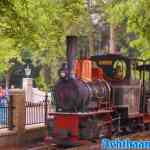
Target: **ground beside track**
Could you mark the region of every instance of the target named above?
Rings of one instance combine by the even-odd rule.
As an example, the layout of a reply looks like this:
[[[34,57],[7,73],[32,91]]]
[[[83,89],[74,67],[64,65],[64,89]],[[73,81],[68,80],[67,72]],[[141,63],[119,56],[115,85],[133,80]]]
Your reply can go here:
[[[4,147],[0,147],[0,150],[100,150],[100,147],[99,140],[97,140],[96,143],[88,142],[87,141],[85,145],[82,145],[78,147],[70,148],[66,149],[58,147],[53,146],[49,144],[45,144],[42,142],[38,143],[34,143],[20,146],[12,146]],[[137,140],[150,140],[150,132],[147,131],[147,132],[133,134],[125,136],[120,137],[117,139],[122,139]]]

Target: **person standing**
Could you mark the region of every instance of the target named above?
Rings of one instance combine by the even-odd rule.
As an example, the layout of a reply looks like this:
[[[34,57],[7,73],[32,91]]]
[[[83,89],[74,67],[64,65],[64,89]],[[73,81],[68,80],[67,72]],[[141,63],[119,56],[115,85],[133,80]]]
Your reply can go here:
[[[0,104],[3,104],[5,99],[6,93],[4,89],[3,90],[2,86],[0,86]]]

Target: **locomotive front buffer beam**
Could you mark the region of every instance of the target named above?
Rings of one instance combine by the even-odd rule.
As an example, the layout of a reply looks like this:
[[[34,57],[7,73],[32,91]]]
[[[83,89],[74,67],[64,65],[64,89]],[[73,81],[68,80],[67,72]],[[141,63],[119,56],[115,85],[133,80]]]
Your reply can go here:
[[[90,112],[78,113],[73,113],[55,112],[49,113],[50,121],[51,124],[49,126],[49,136],[53,137],[52,138],[51,142],[62,147],[72,147],[72,146],[85,144],[85,141],[95,141],[102,135],[109,138],[112,136],[112,119],[111,115],[112,111],[110,110],[105,110],[101,111]]]

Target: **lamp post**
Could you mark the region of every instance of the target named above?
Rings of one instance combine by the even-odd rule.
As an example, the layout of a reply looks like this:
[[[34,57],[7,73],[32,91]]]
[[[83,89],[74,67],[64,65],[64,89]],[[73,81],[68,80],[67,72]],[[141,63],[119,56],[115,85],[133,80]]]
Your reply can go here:
[[[30,78],[31,73],[31,69],[29,65],[27,65],[25,69],[24,69],[26,77],[23,79],[23,88],[25,92],[26,101],[30,102],[29,101],[31,102],[32,100],[32,89],[33,83],[32,78]]]
[[[26,77],[27,77],[28,79],[31,74],[31,69],[28,64],[27,67],[24,69]]]

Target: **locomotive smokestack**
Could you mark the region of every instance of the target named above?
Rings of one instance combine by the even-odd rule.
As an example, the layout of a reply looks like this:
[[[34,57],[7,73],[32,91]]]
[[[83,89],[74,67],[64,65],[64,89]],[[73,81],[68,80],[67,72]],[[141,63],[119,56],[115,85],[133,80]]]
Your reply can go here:
[[[69,78],[75,77],[74,76],[74,70],[75,60],[77,48],[77,37],[75,36],[67,36],[66,43],[67,41],[67,55],[68,69]]]

